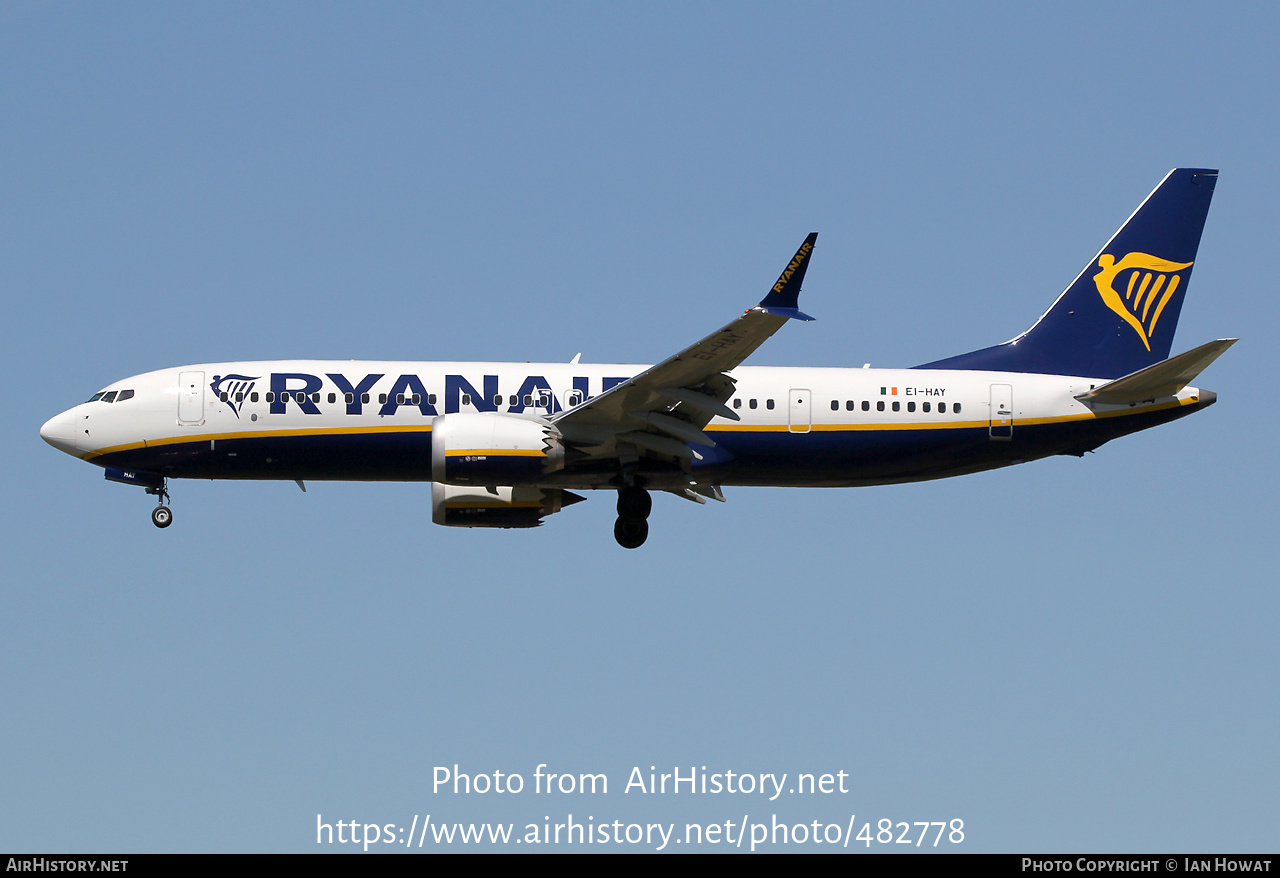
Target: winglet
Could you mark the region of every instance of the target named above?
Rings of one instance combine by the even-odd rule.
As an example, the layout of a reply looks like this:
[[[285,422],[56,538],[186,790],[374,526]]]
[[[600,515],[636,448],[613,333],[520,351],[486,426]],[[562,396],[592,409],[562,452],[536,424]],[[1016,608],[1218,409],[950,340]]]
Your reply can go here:
[[[758,310],[779,316],[809,321],[814,318],[798,310],[798,297],[818,233],[813,231],[806,238],[767,296],[756,306]]]

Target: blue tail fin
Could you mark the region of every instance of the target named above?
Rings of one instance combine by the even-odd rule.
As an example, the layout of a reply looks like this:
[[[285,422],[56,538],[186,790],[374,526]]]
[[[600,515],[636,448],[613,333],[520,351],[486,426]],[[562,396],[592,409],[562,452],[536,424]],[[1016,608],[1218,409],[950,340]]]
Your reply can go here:
[[[1118,378],[1167,359],[1198,249],[1201,234],[1217,178],[1217,170],[1182,168],[1173,169],[1043,316],[1025,333],[1006,343],[926,364],[916,368],[1008,371]]]

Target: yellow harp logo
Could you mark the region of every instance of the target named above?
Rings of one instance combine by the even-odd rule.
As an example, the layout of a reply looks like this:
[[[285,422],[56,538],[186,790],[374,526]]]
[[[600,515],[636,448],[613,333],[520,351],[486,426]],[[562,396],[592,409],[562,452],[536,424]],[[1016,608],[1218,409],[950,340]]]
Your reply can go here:
[[[1136,331],[1149,352],[1150,340],[1162,312],[1180,284],[1182,275],[1175,273],[1191,266],[1193,262],[1177,263],[1139,252],[1130,252],[1118,261],[1111,254],[1104,254],[1098,259],[1099,272],[1092,277],[1104,303]],[[1116,279],[1121,279],[1124,290],[1123,296],[1115,287]],[[1128,272],[1127,286],[1120,276]]]

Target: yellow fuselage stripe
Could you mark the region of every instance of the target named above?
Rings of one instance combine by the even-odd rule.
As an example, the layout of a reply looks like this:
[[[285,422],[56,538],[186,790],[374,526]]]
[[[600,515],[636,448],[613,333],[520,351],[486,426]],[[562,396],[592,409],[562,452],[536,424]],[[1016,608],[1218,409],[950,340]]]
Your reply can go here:
[[[445,452],[445,457],[466,456],[522,456],[545,457],[545,452],[540,450],[518,449],[463,449],[459,450],[449,450]]]

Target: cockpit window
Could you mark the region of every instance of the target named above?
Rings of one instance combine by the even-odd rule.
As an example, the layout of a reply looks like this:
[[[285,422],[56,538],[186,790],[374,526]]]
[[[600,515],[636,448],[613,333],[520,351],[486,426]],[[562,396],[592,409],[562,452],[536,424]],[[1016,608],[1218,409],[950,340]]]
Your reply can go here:
[[[118,391],[110,391],[105,394],[102,398],[102,402],[110,403],[114,402]]]
[[[121,402],[134,397],[134,389],[126,389],[120,391],[116,399],[117,402]]]
[[[92,402],[100,400],[104,395],[105,392],[101,391],[95,394],[86,402]]]

